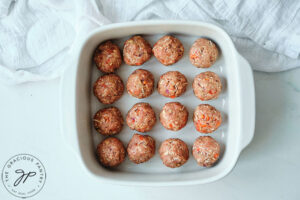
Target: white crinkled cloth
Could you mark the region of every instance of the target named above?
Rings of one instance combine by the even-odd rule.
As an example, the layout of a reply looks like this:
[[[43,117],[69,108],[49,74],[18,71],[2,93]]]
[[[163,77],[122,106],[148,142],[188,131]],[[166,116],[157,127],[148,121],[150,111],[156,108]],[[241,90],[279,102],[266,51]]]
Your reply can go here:
[[[255,0],[251,1],[233,0],[210,0],[206,1],[186,0],[109,0],[78,0],[74,1],[60,0],[0,0],[0,81],[10,84],[15,84],[30,81],[47,80],[60,76],[65,68],[74,65],[74,54],[80,42],[90,31],[105,24],[110,23],[139,20],[158,19],[195,20],[213,23],[225,29],[232,37],[238,50],[251,64],[255,70],[272,72],[286,70],[300,66],[300,1],[288,0],[282,1],[278,0],[268,1]]]

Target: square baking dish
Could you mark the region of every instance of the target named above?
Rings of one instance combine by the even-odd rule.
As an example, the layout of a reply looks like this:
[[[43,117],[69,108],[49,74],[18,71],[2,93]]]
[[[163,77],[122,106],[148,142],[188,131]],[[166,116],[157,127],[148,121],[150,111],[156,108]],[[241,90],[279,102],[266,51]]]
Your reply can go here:
[[[255,97],[252,70],[247,61],[238,53],[226,32],[214,25],[200,22],[186,21],[141,21],[107,25],[99,28],[90,34],[83,43],[78,54],[78,61],[77,65],[66,70],[62,79],[61,90],[61,122],[62,132],[67,142],[78,156],[81,164],[87,172],[103,181],[129,185],[149,185],[153,186],[197,184],[211,182],[221,178],[230,172],[236,163],[240,153],[250,142],[254,134],[255,112]],[[136,67],[123,64],[116,73],[120,76],[125,84],[129,75],[136,69],[146,69],[153,73],[156,85],[160,75],[168,71],[178,70],[187,77],[189,85],[184,95],[175,99],[166,98],[158,94],[156,89],[150,97],[143,99],[132,98],[125,90],[123,97],[113,105],[121,109],[124,120],[129,109],[137,102],[148,102],[154,108],[157,118],[161,109],[166,102],[178,101],[187,107],[189,114],[189,119],[186,127],[177,132],[167,131],[158,121],[152,130],[147,133],[156,139],[156,154],[150,161],[137,165],[127,159],[118,168],[111,170],[104,168],[99,164],[95,153],[96,145],[104,138],[94,130],[92,123],[92,117],[97,110],[107,106],[103,105],[93,96],[92,85],[101,74],[92,63],[92,54],[99,43],[111,39],[122,49],[125,40],[134,35],[141,35],[153,45],[164,34],[170,34],[180,39],[185,48],[184,56],[180,61],[170,66],[164,66],[157,61],[154,56],[144,64]],[[216,165],[210,168],[199,167],[191,154],[191,148],[194,140],[201,135],[194,127],[192,120],[193,111],[200,103],[207,103],[216,107],[222,114],[223,122],[219,129],[210,135],[221,144],[221,153],[220,158]],[[161,142],[170,137],[183,139],[187,144],[190,151],[190,160],[180,168],[172,169],[165,167],[160,159],[157,151]],[[213,40],[219,47],[221,54],[216,63],[208,69],[200,69],[193,66],[188,59],[188,51],[194,41],[201,37],[205,37]],[[212,71],[218,74],[222,81],[223,89],[218,99],[207,101],[201,101],[194,96],[191,86],[194,76],[205,71]],[[125,124],[121,133],[116,136],[126,145],[135,132]]]

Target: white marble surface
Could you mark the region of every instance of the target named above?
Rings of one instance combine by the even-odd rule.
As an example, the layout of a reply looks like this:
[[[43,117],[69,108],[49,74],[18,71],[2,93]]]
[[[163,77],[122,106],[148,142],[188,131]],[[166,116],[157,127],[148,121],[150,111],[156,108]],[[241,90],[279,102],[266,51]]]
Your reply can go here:
[[[15,154],[26,153],[35,155],[44,163],[47,173],[46,183],[42,191],[31,199],[62,199],[71,200],[84,199],[119,199],[129,197],[133,199],[190,199],[194,198],[201,199],[250,199],[300,199],[300,172],[300,150],[299,146],[300,136],[299,126],[300,122],[300,68],[283,73],[267,73],[255,72],[256,96],[256,107],[257,111],[255,136],[252,142],[241,154],[236,166],[228,176],[216,182],[203,185],[180,187],[162,187],[158,188],[144,187],[130,187],[102,184],[96,179],[84,173],[77,163],[77,156],[66,146],[59,129],[59,80],[35,83],[29,83],[17,86],[8,86],[0,85],[0,119],[1,123],[0,130],[0,166],[3,166],[6,161]],[[2,183],[0,183],[0,199],[17,199],[6,191]]]

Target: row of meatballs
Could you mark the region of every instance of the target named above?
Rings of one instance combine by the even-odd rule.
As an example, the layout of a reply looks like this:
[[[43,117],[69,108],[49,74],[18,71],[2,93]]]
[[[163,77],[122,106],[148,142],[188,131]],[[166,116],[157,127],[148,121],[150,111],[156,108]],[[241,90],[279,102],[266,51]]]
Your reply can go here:
[[[139,36],[134,36],[127,40],[124,44],[123,53],[123,57],[126,64],[134,66],[138,66],[144,63],[149,60],[152,54],[152,52],[159,62],[166,66],[171,65],[175,63],[181,59],[184,53],[184,48],[180,40],[170,35],[166,35],[159,39],[155,44],[152,49],[150,44],[143,37]],[[102,43],[96,48],[93,59],[98,69],[104,73],[112,73],[121,66],[122,62],[122,58],[120,50],[118,46],[110,41],[107,41]],[[219,54],[218,48],[215,43],[210,40],[203,38],[199,38],[201,39],[196,40],[192,46],[189,53],[190,62],[195,66],[201,68],[207,68],[211,66],[216,61]]]
[[[98,79],[94,84],[93,88],[94,94],[102,104],[111,104],[118,100],[122,95],[124,91],[124,86],[123,82],[119,76],[115,74],[109,74],[99,77]],[[198,74],[195,78],[192,85],[194,93],[196,97],[203,101],[214,99],[218,97],[222,89],[222,85],[221,81],[219,77],[216,73],[209,71]],[[126,86],[128,93],[132,96],[140,99],[145,98],[149,96],[153,93],[154,89],[154,77],[150,71],[142,69],[137,69],[129,76],[127,82]],[[181,96],[186,90],[188,83],[186,78],[183,74],[178,71],[169,71],[160,76],[157,86],[158,92],[162,95],[169,98],[175,98]]]
[[[160,146],[159,151],[160,157],[164,165],[171,168],[176,168],[181,166],[186,163],[189,158],[189,151],[188,147],[185,142],[177,138],[171,138],[162,142]],[[199,136],[195,141],[192,148],[192,154],[199,166],[210,167],[219,159],[220,151],[220,146],[218,142],[209,136]],[[103,166],[108,167],[115,167],[119,165],[124,161],[126,154],[124,146],[120,140],[114,137],[109,137],[101,142],[97,147],[97,154],[100,162]],[[146,162],[154,156],[155,152],[155,140],[151,136],[147,135],[134,134],[129,143],[127,147],[127,153],[129,158],[133,163],[138,164]]]
[[[111,107],[107,108],[101,109],[94,115],[93,121],[94,127],[100,134],[105,135],[113,135],[118,134],[122,130],[124,122],[122,115],[119,109],[115,107]],[[128,112],[126,118],[126,122],[130,129],[140,132],[148,132],[152,129],[156,122],[156,118],[155,113],[150,104],[146,103],[136,103]],[[178,102],[170,102],[165,104],[160,113],[159,118],[162,125],[168,130],[174,131],[178,131],[183,128],[187,124],[188,118],[188,112],[185,106]],[[221,124],[222,120],[221,113],[214,107],[208,104],[199,104],[195,110],[193,115],[193,119],[196,130],[202,133],[210,133],[216,130]]]

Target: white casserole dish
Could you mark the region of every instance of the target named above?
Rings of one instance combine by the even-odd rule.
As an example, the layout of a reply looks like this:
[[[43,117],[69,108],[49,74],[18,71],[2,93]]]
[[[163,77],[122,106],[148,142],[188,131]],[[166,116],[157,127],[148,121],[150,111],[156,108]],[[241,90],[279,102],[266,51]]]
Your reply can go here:
[[[187,21],[141,21],[107,25],[99,28],[90,34],[83,43],[79,52],[77,65],[67,69],[62,79],[61,90],[61,122],[62,132],[65,138],[79,156],[80,163],[87,172],[103,181],[129,185],[149,185],[153,186],[197,184],[211,182],[221,178],[230,172],[236,163],[240,153],[251,141],[254,133],[255,113],[255,99],[253,77],[251,68],[247,61],[237,52],[229,36],[222,29],[207,23]],[[128,159],[115,170],[104,169],[98,162],[95,153],[95,147],[104,138],[94,130],[92,123],[92,117],[97,110],[104,107],[92,94],[92,83],[101,75],[92,62],[92,55],[98,44],[109,39],[117,39],[114,41],[122,50],[124,41],[131,36],[142,33],[152,46],[163,34],[171,34],[180,39],[185,48],[184,57],[176,64],[166,67],[159,63],[154,56],[142,66],[136,67],[123,65],[116,73],[120,76],[125,84],[129,75],[136,69],[142,68],[148,70],[154,74],[156,85],[160,75],[168,71],[178,70],[187,76],[189,84],[187,92],[181,97],[174,99],[168,99],[158,94],[157,90],[148,98],[139,100],[129,96],[126,90],[120,100],[113,104],[120,109],[125,120],[127,111],[137,102],[149,102],[155,110],[157,118],[162,107],[166,102],[179,101],[188,108],[189,118],[187,126],[178,132],[173,132],[165,130],[158,120],[153,130],[147,133],[155,138],[157,149],[162,141],[171,137],[180,138],[188,144],[190,150],[195,139],[201,135],[194,127],[192,120],[192,114],[198,104],[207,103],[216,107],[222,114],[223,122],[220,128],[210,135],[221,144],[222,150],[219,162],[214,167],[208,168],[199,167],[190,152],[190,160],[180,168],[172,169],[165,167],[159,158],[158,152],[150,161],[139,165],[132,164]],[[199,69],[191,65],[188,60],[188,51],[195,39],[206,36],[216,42],[220,49],[221,55],[217,62],[209,69]],[[214,71],[222,78],[223,90],[218,99],[204,102],[197,99],[193,94],[191,84],[195,75],[205,71]],[[125,124],[122,132],[117,136],[126,146],[135,131],[130,130]]]

